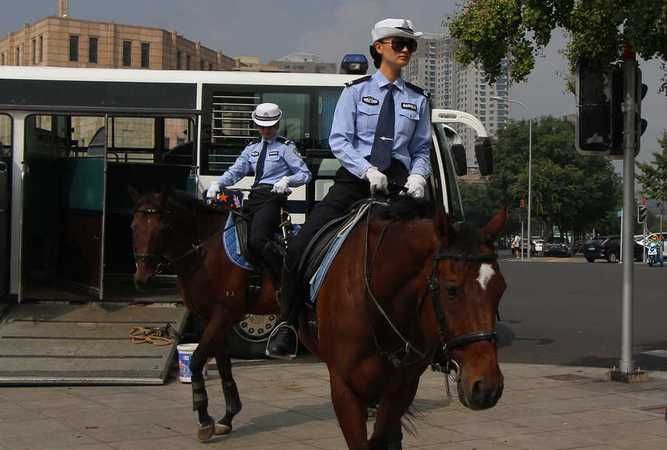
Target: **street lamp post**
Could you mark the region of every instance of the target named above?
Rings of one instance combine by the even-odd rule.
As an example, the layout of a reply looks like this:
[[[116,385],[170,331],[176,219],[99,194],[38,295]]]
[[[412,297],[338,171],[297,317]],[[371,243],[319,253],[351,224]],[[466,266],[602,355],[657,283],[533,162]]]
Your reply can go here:
[[[527,218],[527,226],[528,244],[527,259],[530,260],[531,256],[531,217],[532,195],[532,119],[530,116],[530,111],[523,102],[516,100],[495,96],[491,96],[490,99],[500,102],[515,103],[524,108],[529,117],[528,119],[529,123],[529,147],[528,176],[528,195]]]

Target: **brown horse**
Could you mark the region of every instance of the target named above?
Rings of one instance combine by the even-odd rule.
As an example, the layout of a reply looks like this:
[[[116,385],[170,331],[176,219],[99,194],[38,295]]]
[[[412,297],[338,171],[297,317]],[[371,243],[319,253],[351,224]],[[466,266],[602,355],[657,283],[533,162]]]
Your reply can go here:
[[[199,424],[198,437],[202,442],[210,439],[213,434],[226,434],[231,431],[233,418],[240,411],[242,406],[232,373],[230,357],[226,350],[225,339],[233,324],[241,320],[245,314],[276,314],[279,309],[272,280],[269,275],[264,276],[258,298],[249,305],[247,295],[249,272],[233,264],[221,248],[221,236],[229,211],[212,208],[186,194],[165,192],[141,195],[131,189],[131,195],[136,204],[133,214],[132,229],[136,269],[134,278],[137,288],[145,287],[158,271],[161,264],[169,264],[178,277],[178,287],[185,306],[204,324],[204,331],[198,346],[191,359],[193,408],[198,414]],[[208,400],[202,370],[210,357],[215,357],[222,384],[226,405],[226,414],[217,424],[208,413]]]
[[[473,409],[491,408],[500,397],[503,387],[502,375],[498,367],[494,333],[497,308],[506,285],[497,265],[493,242],[504,226],[508,213],[502,210],[481,230],[464,224],[450,225],[444,213],[422,217],[414,213],[422,210],[417,202],[407,199],[368,218],[367,223],[358,225],[344,244],[330,269],[319,295],[316,308],[318,331],[313,334],[303,318],[300,334],[304,343],[328,365],[333,404],[349,449],[401,449],[401,419],[413,401],[421,375],[431,363],[457,368],[459,397],[463,404]],[[227,217],[195,200],[178,194],[146,194],[137,200],[132,227],[137,268],[134,281],[140,286],[149,281],[161,262],[169,261],[177,274],[184,302],[207,326],[191,364],[194,409],[199,413],[199,440],[231,431],[231,421],[241,407],[223,337],[232,325],[249,312],[263,314],[277,311],[271,279],[265,279],[260,300],[252,310],[248,310],[245,295],[248,275],[228,261],[216,235],[224,225]],[[216,356],[227,404],[225,417],[216,424],[207,412],[207,399],[201,369],[209,356]],[[368,440],[366,432],[367,404],[379,403],[374,435]]]
[[[303,320],[300,328],[302,341],[328,365],[333,405],[349,449],[401,449],[401,419],[413,402],[421,374],[432,363],[457,370],[459,400],[470,409],[485,409],[495,405],[503,392],[503,377],[498,366],[495,329],[499,301],[506,287],[498,266],[493,242],[504,227],[508,211],[502,210],[481,230],[466,224],[450,225],[443,212],[427,218],[413,217],[419,206],[406,199],[402,213],[398,204],[353,231],[337,256],[320,291],[316,307],[318,330],[316,335],[311,333]],[[373,436],[367,440],[367,405],[377,402],[378,408]]]

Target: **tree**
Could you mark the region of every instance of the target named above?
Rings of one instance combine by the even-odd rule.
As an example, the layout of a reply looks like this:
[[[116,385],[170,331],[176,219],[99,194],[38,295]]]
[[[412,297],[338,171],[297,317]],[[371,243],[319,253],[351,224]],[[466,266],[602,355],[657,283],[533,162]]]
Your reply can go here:
[[[654,161],[650,163],[637,163],[640,172],[636,177],[641,184],[644,195],[652,199],[667,201],[667,132],[666,130],[658,141],[662,148],[661,152],[653,152]]]
[[[620,59],[625,41],[644,59],[667,59],[667,1],[652,0],[471,0],[458,16],[453,19],[450,28],[453,37],[458,40],[457,59],[464,64],[479,62],[486,73],[489,82],[495,81],[502,73],[502,63],[506,57],[510,67],[510,77],[517,82],[524,81],[535,65],[535,57],[549,44],[554,29],[563,29],[570,33],[570,40],[566,52],[572,68],[583,59],[603,66]]]
[[[574,128],[565,118],[543,117],[533,124],[532,195],[532,216],[546,224],[548,229],[555,225],[563,232],[581,233],[600,226],[619,208],[621,196],[621,181],[608,160],[595,157],[585,157],[578,154],[574,147]],[[494,155],[495,163],[494,173],[489,179],[488,193],[494,205],[503,204],[518,207],[521,198],[527,199],[528,181],[528,122],[515,120],[499,131]]]

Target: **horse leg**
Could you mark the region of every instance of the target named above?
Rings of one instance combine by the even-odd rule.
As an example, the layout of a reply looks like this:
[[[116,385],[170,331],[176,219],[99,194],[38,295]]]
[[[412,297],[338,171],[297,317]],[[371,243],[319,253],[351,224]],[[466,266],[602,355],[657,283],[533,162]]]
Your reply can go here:
[[[199,424],[198,435],[198,439],[203,442],[207,441],[214,434],[215,428],[215,423],[212,417],[208,413],[208,400],[205,383],[203,376],[203,369],[208,359],[214,352],[212,351],[219,342],[222,343],[222,339],[227,329],[225,317],[227,316],[224,309],[217,307],[214,311],[206,326],[199,344],[192,357],[190,363],[190,368],[192,375],[193,411],[197,411]]]
[[[379,407],[372,437],[369,443],[369,450],[402,450],[402,430],[401,419],[412,403],[416,394],[419,383],[418,377],[417,380],[408,384],[400,384],[397,389],[384,394],[381,400]]]
[[[226,411],[225,416],[215,425],[215,435],[221,435],[230,433],[232,429],[232,421],[235,415],[239,413],[242,407],[238,390],[232,375],[231,359],[226,351],[222,350],[216,354],[216,360],[217,366],[221,379],[223,392],[226,405]]]
[[[367,412],[366,403],[359,398],[345,382],[340,376],[330,372],[330,377],[332,401],[334,409],[345,439],[350,450],[368,450],[367,433],[366,425],[367,417]]]

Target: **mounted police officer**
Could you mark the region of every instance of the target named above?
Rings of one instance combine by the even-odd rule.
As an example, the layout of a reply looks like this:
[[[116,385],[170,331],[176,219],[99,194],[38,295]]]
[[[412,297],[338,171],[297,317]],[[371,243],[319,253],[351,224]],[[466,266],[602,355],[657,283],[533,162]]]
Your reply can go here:
[[[269,103],[258,104],[251,117],[262,138],[248,144],[231,167],[209,186],[206,198],[215,198],[222,188],[232,185],[247,175],[254,173],[255,179],[251,193],[244,205],[244,212],[251,217],[248,246],[255,259],[260,259],[270,271],[277,284],[280,280],[282,269],[282,260],[278,253],[274,251],[271,245],[272,236],[278,230],[280,223],[280,209],[285,203],[291,187],[297,187],[309,182],[312,175],[292,142],[277,134],[282,113],[277,104]]]
[[[431,125],[427,94],[421,89],[401,79],[401,69],[407,65],[422,33],[415,32],[411,21],[406,19],[385,19],[375,24],[371,34],[372,38],[370,50],[377,72],[346,84],[336,107],[329,141],[332,152],[342,165],[336,175],[335,182],[325,197],[310,213],[301,231],[289,244],[281,298],[281,321],[270,337],[266,352],[268,356],[285,359],[296,356],[297,341],[296,328],[305,293],[298,267],[302,254],[315,233],[332,219],[344,215],[354,203],[377,192],[387,192],[390,183],[405,187],[408,195],[418,198],[423,197],[430,172]]]

